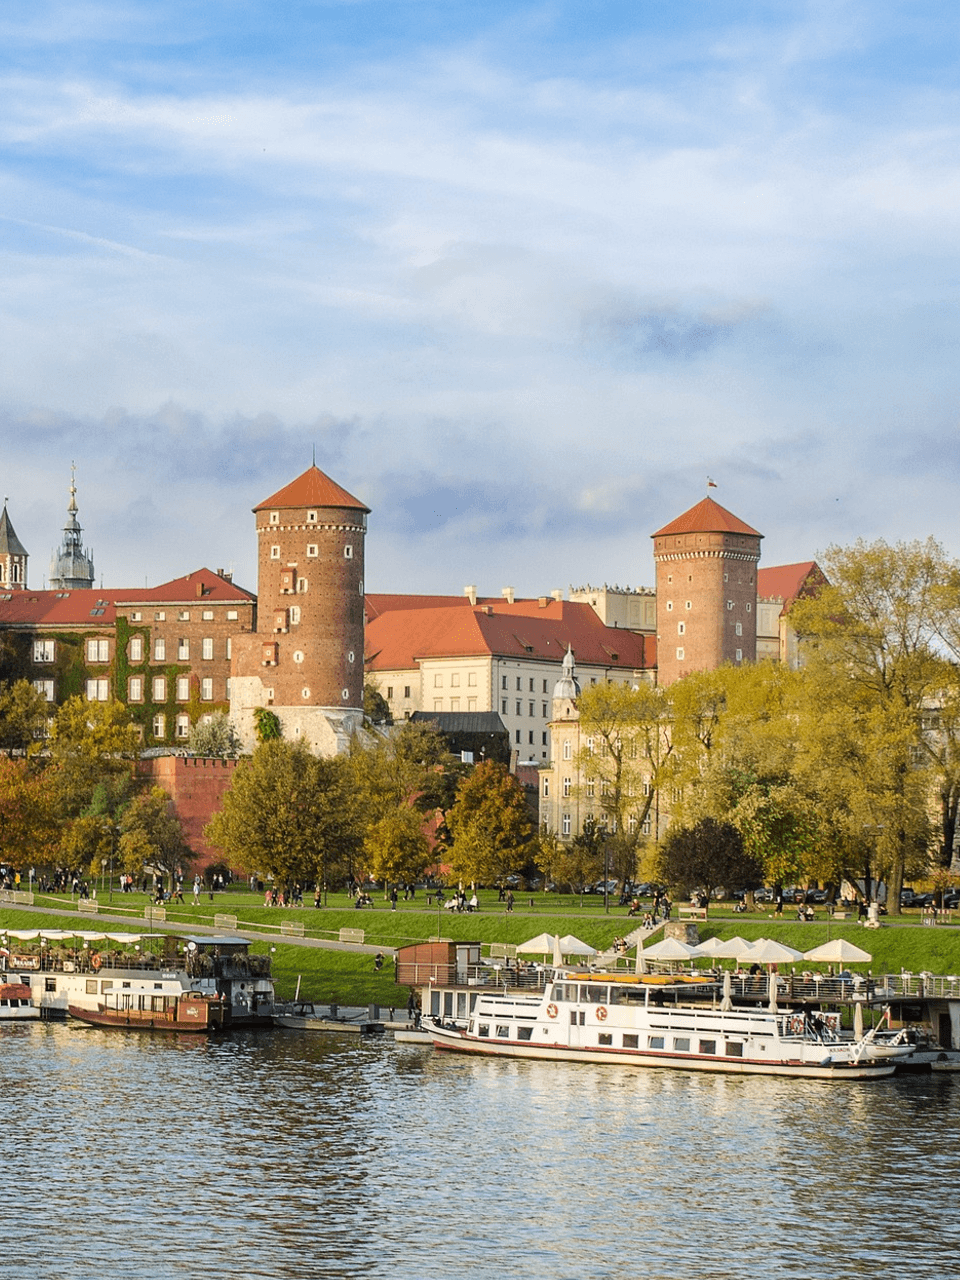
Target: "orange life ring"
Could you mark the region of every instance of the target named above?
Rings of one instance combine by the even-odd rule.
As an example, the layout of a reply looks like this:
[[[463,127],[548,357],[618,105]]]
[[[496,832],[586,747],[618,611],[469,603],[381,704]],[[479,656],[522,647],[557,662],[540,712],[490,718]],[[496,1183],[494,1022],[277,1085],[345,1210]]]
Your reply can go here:
[[[608,1015],[607,1007],[602,1006],[598,1006],[596,1013],[597,1021],[605,1021]]]
[[[553,1019],[558,1016],[558,1005],[552,1003],[547,1006],[546,1012],[549,1018]]]
[[[788,1029],[791,1034],[802,1034],[804,1029],[804,1017],[801,1015],[794,1015],[789,1020]]]
[[[91,957],[91,965],[94,970],[100,970],[102,963],[102,958],[99,953],[94,953]]]

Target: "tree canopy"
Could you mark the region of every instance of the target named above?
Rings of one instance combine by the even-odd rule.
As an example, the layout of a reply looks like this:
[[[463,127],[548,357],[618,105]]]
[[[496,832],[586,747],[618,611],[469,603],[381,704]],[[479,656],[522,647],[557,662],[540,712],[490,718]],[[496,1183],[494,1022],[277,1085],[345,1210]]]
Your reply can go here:
[[[460,782],[455,803],[446,818],[453,843],[448,857],[454,874],[465,882],[493,883],[521,870],[535,852],[535,836],[522,785],[500,762],[487,760],[480,763]]]

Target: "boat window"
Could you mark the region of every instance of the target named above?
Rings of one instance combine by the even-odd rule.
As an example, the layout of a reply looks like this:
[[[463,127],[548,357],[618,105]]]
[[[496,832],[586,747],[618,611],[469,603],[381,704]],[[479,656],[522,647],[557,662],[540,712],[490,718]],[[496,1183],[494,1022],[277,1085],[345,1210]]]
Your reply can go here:
[[[598,1037],[598,1044],[603,1045],[612,1046],[612,1034],[608,1033],[601,1033]]]
[[[622,1038],[622,1043],[624,1048],[634,1049],[638,1048],[638,1034],[624,1034]]]
[[[716,1054],[716,1040],[699,1040],[699,1054]]]
[[[587,1003],[604,1004],[608,1004],[609,987],[605,985],[590,984],[581,986],[581,1000]]]
[[[54,993],[56,992],[56,978],[46,977],[44,987],[45,992]]]
[[[553,999],[557,1002],[576,1002],[578,989],[576,984],[555,984],[553,990]]]
[[[457,992],[457,1018],[465,1018],[467,1014],[467,994],[464,992]]]
[[[96,979],[85,979],[85,993],[94,995],[97,994],[98,986]]]
[[[440,999],[441,993],[435,990],[430,993],[430,1013],[433,1018],[439,1018],[441,1010],[440,1005]]]
[[[532,1027],[527,1026],[518,1028],[518,1039],[523,1040],[530,1040],[532,1037]]]
[[[476,1005],[477,999],[477,993],[470,993],[469,998],[469,1010],[471,1014],[473,1013]]]
[[[743,1056],[743,1042],[733,1042],[727,1041],[725,1048],[727,1056],[739,1057]]]
[[[664,1049],[664,1037],[661,1035],[650,1035],[648,1038],[648,1047],[652,1049]]]
[[[454,993],[451,991],[443,992],[443,999],[444,1017],[453,1017],[453,997]]]
[[[510,1028],[506,1025],[498,1024],[496,1027],[496,1037],[503,1039],[509,1038],[510,1032]]]
[[[104,994],[112,988],[113,984],[112,980],[102,980],[100,986],[101,994]]]
[[[690,1052],[690,1039],[687,1037],[674,1037],[674,1050],[682,1052]]]
[[[489,1024],[480,1024],[478,1030],[478,1035],[482,1037],[489,1037]]]

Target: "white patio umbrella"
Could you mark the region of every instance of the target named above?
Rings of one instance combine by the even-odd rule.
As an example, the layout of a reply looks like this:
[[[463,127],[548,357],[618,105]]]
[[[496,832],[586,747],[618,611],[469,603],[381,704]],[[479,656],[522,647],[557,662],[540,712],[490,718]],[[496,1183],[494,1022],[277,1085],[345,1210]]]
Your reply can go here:
[[[580,955],[581,956],[589,956],[597,954],[596,949],[579,939],[573,935],[566,935],[559,939],[559,946],[562,954],[566,956]]]
[[[644,956],[647,961],[651,959],[661,961],[682,962],[690,959],[695,952],[695,948],[674,937],[667,937],[644,950]]]
[[[862,1003],[857,1002],[854,1007],[854,1025],[853,1032],[855,1041],[863,1038],[864,1032],[864,1020],[863,1007]]]
[[[729,1011],[733,1009],[732,994],[732,975],[728,970],[724,976],[721,1006],[720,1004],[721,1011]]]
[[[777,993],[778,989],[777,984],[777,976],[772,967],[770,968],[768,978],[768,1008],[770,1012],[777,1012]]]
[[[556,936],[545,932],[516,946],[517,954],[526,954],[547,955],[552,953]]]
[[[846,963],[850,962],[859,963],[872,961],[872,955],[845,939],[841,938],[835,938],[803,954],[810,961],[826,963]]]
[[[730,939],[717,945],[714,949],[713,954],[715,958],[730,958],[735,959],[739,957],[743,951],[751,945],[738,935]]]
[[[699,957],[707,958],[712,957],[718,954],[718,950],[724,945],[717,936],[712,936],[696,945],[696,952]]]
[[[554,936],[552,950],[552,964],[555,969],[560,968],[563,963],[563,958],[560,946],[560,934]]]
[[[7,929],[3,931],[10,937],[16,938],[21,941],[27,941],[37,939],[40,935],[40,930],[21,930]]]
[[[753,945],[748,944],[740,953],[737,958],[741,960],[747,960],[751,963],[771,965],[795,962],[804,958],[802,952],[771,939],[758,939]]]

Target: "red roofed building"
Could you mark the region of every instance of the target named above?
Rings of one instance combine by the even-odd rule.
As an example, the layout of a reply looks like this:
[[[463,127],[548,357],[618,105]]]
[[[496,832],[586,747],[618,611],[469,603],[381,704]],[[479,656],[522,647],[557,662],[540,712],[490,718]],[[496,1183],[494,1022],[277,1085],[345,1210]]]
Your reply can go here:
[[[797,598],[813,595],[827,583],[826,577],[814,560],[759,570],[757,574],[757,659],[780,661],[794,668],[799,662],[797,636],[789,621],[790,604]]]
[[[373,597],[373,616],[366,627],[366,666],[397,720],[417,712],[497,712],[508,730],[512,749],[520,759],[549,760],[549,731],[553,693],[568,647],[574,651],[582,681],[652,679],[656,658],[653,637],[604,625],[591,606],[546,596],[524,600],[504,596],[481,600],[474,596],[474,604],[469,597],[419,598],[426,607],[383,608],[381,597]],[[442,601],[431,608],[425,602],[431,599]]]

